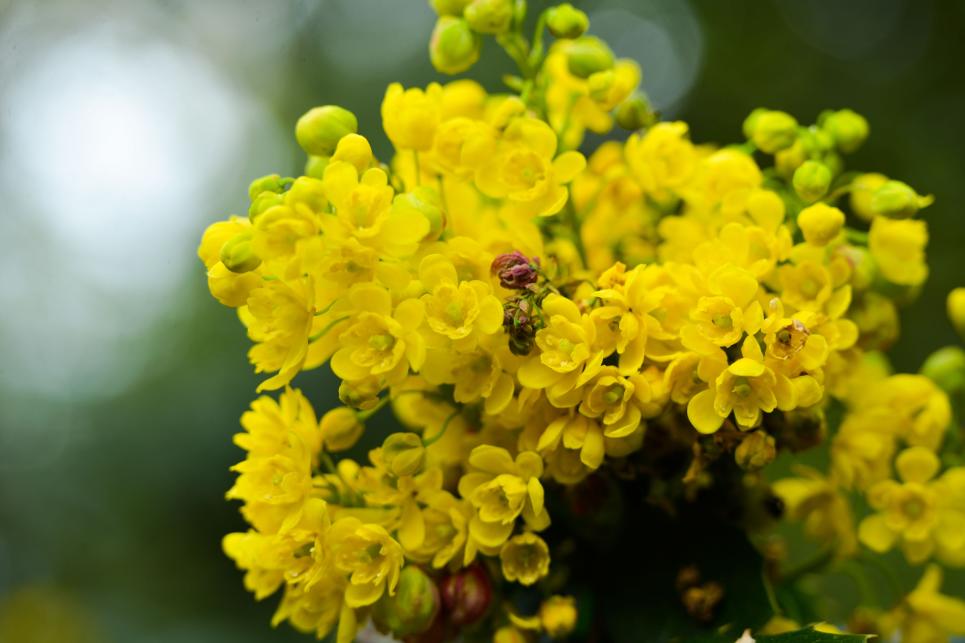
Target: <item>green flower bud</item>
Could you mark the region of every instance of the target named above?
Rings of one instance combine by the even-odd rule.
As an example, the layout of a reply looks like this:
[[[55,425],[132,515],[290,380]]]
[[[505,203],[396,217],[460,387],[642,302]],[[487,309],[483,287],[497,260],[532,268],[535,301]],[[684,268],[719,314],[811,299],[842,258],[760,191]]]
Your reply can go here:
[[[851,285],[855,292],[863,292],[873,285],[877,276],[877,267],[869,250],[865,247],[848,244],[841,244],[834,249],[835,254],[844,258],[852,267]]]
[[[614,64],[614,56],[611,50],[604,42],[593,36],[583,36],[573,41],[567,50],[569,72],[576,76],[585,79],[598,72],[611,69]]]
[[[467,6],[473,0],[429,0],[430,5],[439,16],[461,16]]]
[[[965,390],[965,352],[960,346],[946,346],[932,353],[925,361],[919,372],[935,382],[940,388],[949,393]]]
[[[913,188],[902,182],[890,179],[879,187],[872,196],[870,206],[874,213],[892,218],[909,218],[915,215],[920,209],[929,205],[934,201],[933,197],[918,195]]]
[[[569,3],[564,3],[547,10],[547,26],[550,32],[554,37],[562,39],[574,39],[583,35],[589,27],[589,20],[586,13],[574,7]]]
[[[324,176],[324,171],[330,161],[330,157],[326,156],[318,156],[310,155],[305,165],[304,174],[313,178],[322,179]]]
[[[252,243],[253,232],[249,229],[239,233],[227,241],[222,247],[220,253],[220,260],[229,271],[236,273],[244,273],[256,269],[261,263],[261,259],[253,252]]]
[[[641,93],[635,93],[616,107],[615,118],[617,123],[621,128],[632,131],[651,126],[656,122],[657,117],[651,106],[647,97]]]
[[[450,16],[443,16],[438,19],[430,40],[430,59],[435,69],[439,72],[452,75],[467,70],[478,60],[481,47],[481,40],[478,35],[471,30],[466,20]]]
[[[283,204],[285,196],[282,194],[270,191],[264,191],[259,194],[250,205],[248,214],[251,221],[254,222],[259,215],[274,206]]]
[[[297,142],[307,154],[317,156],[331,155],[340,139],[347,134],[356,133],[358,128],[357,119],[353,113],[341,107],[333,105],[312,108],[297,121],[295,133]]]
[[[422,471],[425,465],[426,451],[420,436],[410,432],[400,432],[389,435],[383,443],[381,453],[384,465],[389,472],[396,477],[411,476],[416,475]]]
[[[249,197],[253,202],[262,192],[269,192],[279,194],[285,191],[294,180],[290,177],[281,177],[277,174],[272,174],[260,178],[253,181],[249,186]]]
[[[830,134],[839,150],[844,153],[851,153],[857,150],[865,141],[869,133],[869,126],[867,121],[864,117],[849,109],[827,113],[820,121],[824,130]]]
[[[773,154],[793,145],[797,137],[798,123],[793,117],[784,112],[773,110],[766,110],[756,115],[752,114],[745,123],[745,129],[751,129],[751,140],[758,149],[767,154]]]
[[[825,165],[818,161],[809,160],[800,165],[795,171],[793,177],[793,186],[798,196],[806,202],[810,203],[816,201],[825,195],[829,189],[832,177],[830,169]]]
[[[876,173],[866,173],[855,178],[851,185],[850,204],[852,212],[862,220],[870,222],[876,214],[872,207],[872,199],[877,190],[889,180],[886,176]]]
[[[742,131],[746,139],[751,140],[753,136],[758,118],[770,110],[763,108],[755,108],[745,119],[742,125]]]
[[[440,236],[445,228],[446,215],[442,207],[442,202],[437,190],[429,186],[418,186],[412,191],[397,195],[394,200],[393,207],[403,210],[413,210],[424,216],[430,222],[430,230],[426,237],[427,240],[435,240]]]
[[[408,564],[401,571],[394,596],[386,592],[373,608],[372,617],[378,628],[391,632],[397,638],[407,637],[423,633],[431,627],[439,610],[440,600],[439,590],[433,580],[417,566]]]
[[[776,446],[775,439],[764,431],[758,430],[746,435],[735,451],[735,460],[739,467],[746,470],[759,470],[774,460],[776,456]]]
[[[506,32],[511,25],[513,14],[513,5],[512,0],[474,0],[465,8],[464,17],[471,29],[478,33],[496,35]]]

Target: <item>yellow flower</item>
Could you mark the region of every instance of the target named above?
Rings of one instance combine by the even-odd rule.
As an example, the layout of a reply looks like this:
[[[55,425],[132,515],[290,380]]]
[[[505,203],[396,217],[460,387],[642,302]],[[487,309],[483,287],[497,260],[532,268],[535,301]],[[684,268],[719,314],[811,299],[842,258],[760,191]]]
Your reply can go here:
[[[933,643],[949,640],[949,636],[958,636],[965,635],[965,602],[959,598],[942,594],[939,590],[942,580],[942,570],[936,565],[932,564],[926,568],[918,584],[892,612],[885,616],[886,634],[891,635],[896,630],[901,632],[900,640],[906,643]]]
[[[428,293],[420,298],[425,307],[427,325],[435,332],[454,341],[459,348],[465,350],[472,349],[480,338],[500,331],[503,319],[503,304],[493,295],[491,285],[480,280],[460,281],[454,265],[444,255],[434,254],[425,257],[420,263],[419,272],[422,283]]]
[[[440,120],[440,112],[442,96],[442,87],[436,83],[432,83],[424,90],[417,88],[404,89],[400,83],[392,83],[387,89],[381,108],[383,127],[389,139],[398,150],[414,150],[425,151],[430,149]]]
[[[277,372],[274,376],[262,382],[257,390],[274,390],[287,385],[304,366],[309,352],[309,338],[316,322],[314,315],[314,294],[312,284],[301,280],[290,284],[280,281],[269,281],[264,286],[253,291],[248,299],[247,306],[241,313],[241,317],[248,329],[249,338],[256,342],[249,352],[249,358],[257,372]]]
[[[694,323],[681,329],[681,339],[684,346],[704,354],[712,353],[716,347],[730,346],[740,341],[744,334],[753,335],[759,330],[763,321],[763,312],[760,303],[754,299],[759,287],[756,279],[748,271],[728,265],[717,270],[708,279],[710,294],[699,299],[690,316]]]
[[[305,396],[298,389],[286,389],[277,401],[267,396],[262,396],[251,403],[251,409],[242,415],[241,424],[245,432],[234,435],[234,443],[248,452],[250,456],[261,457],[273,455],[287,449],[291,440],[296,440],[302,444],[309,453],[317,453],[321,446],[322,434],[313,408]]]
[[[520,453],[514,461],[509,452],[502,448],[484,444],[473,449],[467,461],[473,470],[463,475],[459,482],[459,494],[470,501],[478,513],[470,523],[470,535],[484,547],[499,548],[511,534],[517,517],[522,516],[531,529],[540,530],[549,525],[549,517],[544,505],[544,491],[539,479],[543,471],[543,462],[538,454],[528,451]]]
[[[325,536],[325,545],[334,567],[337,571],[348,576],[348,585],[345,590],[345,602],[349,607],[356,608],[374,604],[386,591],[393,595],[403,563],[402,547],[381,526],[363,523],[353,516],[339,519],[332,524]]]
[[[542,603],[539,610],[539,616],[544,631],[552,638],[561,638],[566,636],[575,628],[577,617],[576,600],[571,596],[551,596]]]
[[[688,417],[696,429],[702,433],[712,433],[718,430],[732,411],[739,428],[746,429],[756,427],[760,422],[762,412],[772,412],[775,408],[789,410],[795,407],[794,388],[786,376],[776,373],[765,365],[762,352],[756,338],[748,337],[743,343],[741,351],[742,357],[729,365],[721,364],[722,370],[710,387],[694,396],[690,401],[687,408]]]
[[[518,582],[524,585],[532,585],[548,573],[550,561],[548,546],[539,536],[531,532],[525,532],[510,539],[503,545],[499,553],[502,572],[505,579],[511,582]]]
[[[628,138],[625,151],[628,165],[644,190],[660,199],[665,198],[666,194],[679,191],[690,179],[697,166],[697,152],[687,137],[688,127],[686,123],[678,121],[669,123],[658,123],[647,131],[645,135],[634,134]]]
[[[547,216],[557,213],[566,203],[568,191],[564,184],[569,183],[585,166],[585,159],[579,152],[571,151],[562,153],[554,159],[557,148],[556,135],[546,123],[532,118],[516,118],[509,124],[498,143],[493,156],[477,167],[475,178],[477,187],[489,197],[505,199],[511,211],[521,216]]]
[[[869,234],[869,248],[884,279],[900,285],[915,286],[924,282],[928,275],[928,268],[925,262],[924,249],[928,240],[927,223],[916,220],[896,220],[878,216],[872,222]]]
[[[784,502],[788,517],[793,520],[803,521],[806,533],[817,540],[834,545],[839,555],[846,556],[854,552],[856,547],[855,527],[850,503],[833,479],[823,477],[816,471],[804,468],[798,468],[799,477],[783,478],[773,483],[773,491]]]
[[[417,330],[424,318],[424,308],[421,301],[412,299],[401,301],[393,311],[390,293],[384,289],[372,284],[359,284],[348,294],[357,313],[352,318],[350,324],[339,336],[339,348],[332,357],[331,366],[336,375],[345,380],[358,380],[374,375],[382,376],[388,381],[394,381],[403,377],[409,370],[418,371],[425,358],[425,341]]]
[[[638,374],[628,377],[621,376],[618,367],[604,366],[596,376],[586,385],[584,394],[579,406],[579,413],[591,418],[600,418],[604,426],[604,434],[608,437],[625,437],[639,428],[642,415],[639,405],[650,401],[651,395],[649,383]]]

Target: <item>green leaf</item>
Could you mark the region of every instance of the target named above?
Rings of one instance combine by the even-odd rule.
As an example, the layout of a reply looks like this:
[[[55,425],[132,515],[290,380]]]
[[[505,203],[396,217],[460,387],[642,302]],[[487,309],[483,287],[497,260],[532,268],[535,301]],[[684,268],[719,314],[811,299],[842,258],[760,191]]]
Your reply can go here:
[[[858,634],[834,634],[822,632],[813,629],[813,625],[803,629],[775,635],[751,635],[756,643],[863,643],[875,637],[870,635]],[[735,630],[728,629],[726,633],[720,633],[710,636],[687,639],[689,643],[734,643],[740,638],[741,633]]]

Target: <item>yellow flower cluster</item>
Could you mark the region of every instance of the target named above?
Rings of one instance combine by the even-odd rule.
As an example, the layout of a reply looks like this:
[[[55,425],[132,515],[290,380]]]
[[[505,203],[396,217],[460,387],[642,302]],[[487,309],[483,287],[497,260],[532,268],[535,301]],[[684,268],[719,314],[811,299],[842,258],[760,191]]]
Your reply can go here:
[[[822,442],[825,408],[847,404],[847,416],[831,440],[832,464],[828,475],[809,470],[774,484],[790,514],[848,556],[860,543],[877,552],[899,545],[909,560],[965,564],[965,468],[941,470],[939,456],[951,412],[946,394],[924,375],[886,375],[872,360],[897,336],[896,302],[925,279],[926,223],[911,217],[931,200],[879,174],[844,174],[841,159],[868,135],[865,120],[848,110],[827,113],[807,128],[785,113],[758,109],[744,123],[746,142],[724,147],[694,144],[686,122],[656,122],[638,88],[640,69],[584,33],[586,16],[565,4],[541,15],[537,39],[523,39],[510,3],[438,0],[431,58],[442,71],[461,71],[475,62],[481,35],[494,35],[520,66],[522,76],[508,79],[516,94],[491,94],[469,79],[415,89],[391,84],[382,103],[382,125],[396,152],[388,163],[378,161],[350,111],[330,106],[307,112],[295,131],[309,158],[303,177],[267,176],[251,184],[249,214],[210,225],[199,249],[213,297],[236,310],[253,344],[248,354],[256,372],[268,374],[257,389],[282,393],[254,400],[235,442],[248,453],[227,496],[241,501],[250,531],[226,536],[223,549],[246,571],[245,585],[259,598],[284,590],[275,619],[322,637],[337,627],[339,641],[350,641],[366,621],[401,636],[431,629],[455,637],[460,627],[488,617],[497,641],[529,640],[539,632],[564,637],[577,623],[574,599],[546,594],[540,613],[528,617],[486,608],[492,584],[544,585],[551,565],[547,495],[648,447],[649,432],[675,435],[700,458],[702,435],[719,434],[744,469],[759,469],[781,450],[795,451]],[[305,396],[289,385],[300,372],[327,364],[339,379],[341,406],[318,417]],[[365,432],[365,421],[389,404],[406,430],[386,436],[364,461],[330,455],[352,449]],[[606,133],[618,123],[634,131],[625,142],[607,141],[586,159],[577,150],[585,131]],[[856,529],[846,490],[863,492],[874,510]],[[559,39],[543,55],[542,26]]]

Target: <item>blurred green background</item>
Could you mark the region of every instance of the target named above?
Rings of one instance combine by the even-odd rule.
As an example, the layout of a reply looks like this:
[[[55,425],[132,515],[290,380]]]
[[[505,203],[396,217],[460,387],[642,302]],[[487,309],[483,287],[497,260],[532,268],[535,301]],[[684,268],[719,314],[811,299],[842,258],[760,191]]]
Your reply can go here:
[[[257,385],[246,359],[247,339],[233,314],[209,298],[195,247],[207,223],[247,209],[246,186],[252,178],[272,172],[297,173],[304,158],[291,136],[296,118],[311,106],[335,102],[354,110],[383,159],[388,150],[378,122],[379,103],[389,81],[419,86],[436,79],[425,50],[434,17],[424,0],[44,0],[0,0],[0,267],[0,625],[19,619],[35,624],[37,641],[139,643],[303,640],[287,628],[268,629],[275,599],[256,605],[219,547],[222,535],[244,527],[236,507],[222,498],[232,479],[227,468],[242,456],[229,440]],[[944,314],[944,295],[963,280],[965,180],[965,3],[952,0],[604,0],[577,3],[591,14],[592,31],[608,40],[618,54],[640,60],[648,93],[665,117],[687,119],[697,141],[737,140],[743,117],[756,105],[783,109],[810,123],[822,108],[850,107],[869,117],[873,135],[851,165],[899,177],[938,200],[925,214],[933,236],[928,251],[932,274],[918,301],[903,312],[903,336],[892,353],[899,369],[914,370],[929,351],[956,340]],[[337,402],[332,380],[326,369],[298,379],[321,412]],[[481,66],[473,71],[493,91],[510,62],[488,41]]]

